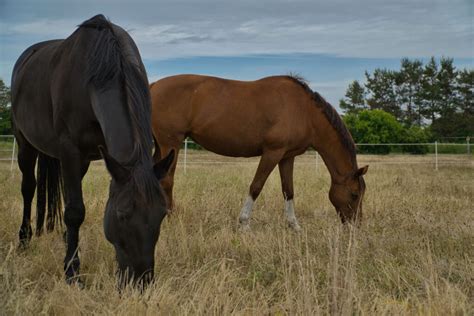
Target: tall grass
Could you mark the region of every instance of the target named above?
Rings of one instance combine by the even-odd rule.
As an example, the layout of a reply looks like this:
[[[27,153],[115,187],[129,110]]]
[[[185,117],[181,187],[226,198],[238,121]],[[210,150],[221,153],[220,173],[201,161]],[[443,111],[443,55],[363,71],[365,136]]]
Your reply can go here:
[[[176,178],[176,212],[164,221],[156,252],[156,282],[143,293],[128,289],[120,295],[116,289],[114,251],[103,235],[102,220],[107,193],[108,176],[102,164],[94,164],[83,182],[87,215],[80,234],[81,271],[86,284],[84,289],[66,285],[63,278],[62,265],[64,246],[60,231],[32,239],[29,249],[20,252],[16,247],[22,206],[19,171],[10,174],[8,163],[0,164],[0,314],[159,314],[272,314],[276,315],[297,314],[313,315],[396,314],[466,315],[474,313],[474,207],[474,167],[467,165],[460,167],[448,165],[435,172],[431,165],[374,164],[366,175],[367,189],[364,206],[364,222],[359,229],[341,225],[327,197],[329,177],[324,167],[297,162],[295,170],[295,191],[296,213],[303,230],[298,234],[287,228],[283,213],[283,203],[277,170],[272,174],[256,204],[252,215],[250,232],[239,232],[237,216],[256,167],[254,158],[249,163],[189,165],[186,176],[179,168]]]

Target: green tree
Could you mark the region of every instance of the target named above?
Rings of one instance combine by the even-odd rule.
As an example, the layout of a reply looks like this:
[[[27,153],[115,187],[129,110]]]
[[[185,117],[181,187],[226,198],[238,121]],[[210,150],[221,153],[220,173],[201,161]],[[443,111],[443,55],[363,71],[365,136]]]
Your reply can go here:
[[[403,138],[402,143],[411,143],[409,144],[418,143],[426,143],[430,141],[431,135],[428,129],[426,129],[415,125],[408,128],[405,128],[403,132]],[[401,147],[403,152],[414,154],[426,154],[428,151],[428,145],[407,145]]]
[[[356,79],[351,83],[350,83],[345,95],[345,99],[340,99],[340,107],[345,113],[350,114],[354,114],[368,108],[365,101],[366,93],[364,86],[360,84]]]
[[[458,103],[460,111],[466,115],[474,115],[474,70],[464,69],[458,73],[457,81],[456,86]]]
[[[365,72],[366,81],[364,90],[361,83],[354,81],[349,85],[344,99],[340,101],[340,106],[348,114],[356,114],[367,107],[373,110],[382,110],[391,114],[401,123],[407,127],[416,126],[420,127],[431,124],[430,128],[433,137],[454,136],[472,136],[474,127],[474,70],[468,69],[456,70],[453,59],[444,57],[438,61],[432,57],[425,65],[419,60],[402,59],[399,71],[383,69],[377,69],[372,73]],[[422,128],[421,130],[407,130],[406,137],[411,139],[420,138],[427,130]]]
[[[393,115],[382,110],[363,110],[358,115],[354,114],[349,114],[344,116],[344,120],[356,143],[369,143],[373,144],[384,143],[394,143],[402,141],[403,133],[403,128],[402,126]],[[388,154],[391,150],[390,146],[369,146],[363,145],[359,147],[359,151],[365,153],[369,153]]]
[[[7,87],[2,79],[0,79],[0,134],[12,134],[11,118],[11,114],[10,99],[11,95],[9,87]]]
[[[435,138],[450,137],[463,137],[470,136],[474,135],[474,115],[469,113],[455,112],[449,112],[434,121],[430,127],[433,135]]]
[[[438,76],[438,81],[440,97],[440,116],[446,116],[456,111],[457,104],[456,93],[455,89],[456,83],[457,72],[453,64],[453,59],[443,57],[440,61],[440,70]]]
[[[440,111],[441,105],[441,95],[439,87],[438,76],[439,72],[438,65],[434,57],[431,57],[430,61],[426,64],[423,70],[423,74],[421,80],[421,111],[424,117],[434,122],[436,118]]]
[[[397,94],[395,89],[397,76],[396,72],[385,69],[376,69],[372,76],[367,72],[365,73],[367,82],[366,85],[370,97],[367,99],[367,103],[372,110],[377,109],[382,110],[391,114],[397,119],[401,121],[402,119],[402,112],[397,100]]]
[[[401,70],[395,73],[397,80],[397,93],[400,107],[404,108],[403,120],[408,126],[415,125],[421,126],[423,121],[421,106],[422,108],[422,87],[421,80],[423,73],[422,62],[419,60],[414,60],[412,61],[407,58],[401,59]]]

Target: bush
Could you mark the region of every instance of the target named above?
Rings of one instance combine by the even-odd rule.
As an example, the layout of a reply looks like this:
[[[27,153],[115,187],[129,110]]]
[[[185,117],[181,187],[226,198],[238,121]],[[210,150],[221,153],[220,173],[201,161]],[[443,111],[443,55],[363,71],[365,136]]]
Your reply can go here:
[[[188,142],[187,147],[189,149],[198,150],[202,150],[203,148],[203,147],[192,140],[193,139],[188,138]],[[184,148],[184,143],[183,141],[182,148],[183,150]]]
[[[363,110],[358,115],[352,114],[348,114],[344,116],[344,120],[356,143],[369,143],[373,144],[392,143],[396,143],[402,141],[403,137],[403,128],[393,115],[381,110]],[[381,146],[359,145],[358,151],[361,153],[384,154],[388,154],[391,150],[391,146]]]
[[[417,126],[411,126],[413,127],[407,128],[403,131],[404,133],[402,142],[407,143],[427,143],[430,138],[430,134],[428,130]],[[408,145],[406,146],[402,146],[402,152],[414,154],[426,154],[428,151],[428,145]]]

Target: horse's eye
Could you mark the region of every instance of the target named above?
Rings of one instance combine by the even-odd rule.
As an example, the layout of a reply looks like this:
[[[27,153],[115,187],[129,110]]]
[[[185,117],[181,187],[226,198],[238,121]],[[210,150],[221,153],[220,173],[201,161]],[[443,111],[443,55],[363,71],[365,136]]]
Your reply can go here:
[[[351,193],[351,195],[353,200],[358,200],[356,199],[360,196],[356,193]]]

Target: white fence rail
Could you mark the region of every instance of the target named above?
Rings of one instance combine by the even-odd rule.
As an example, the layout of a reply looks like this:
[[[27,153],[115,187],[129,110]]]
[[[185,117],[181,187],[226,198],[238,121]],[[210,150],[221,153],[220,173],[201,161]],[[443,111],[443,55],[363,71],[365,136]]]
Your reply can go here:
[[[3,146],[3,143],[0,149],[0,161],[4,160],[11,161],[10,164],[10,173],[13,169],[14,162],[16,159],[16,140],[13,135],[0,135],[0,142],[4,143],[2,142],[8,143],[11,139],[12,143],[11,149],[10,146]],[[3,157],[3,153],[8,153],[7,157]]]
[[[440,165],[463,165],[474,166],[474,162],[470,148],[469,138],[467,138],[467,142],[463,144],[461,143],[440,143],[436,141],[432,143],[387,143],[383,144],[361,143],[356,144],[360,150],[365,146],[390,146],[394,147],[415,146],[432,146],[433,153],[425,155],[413,155],[408,152],[390,154],[390,157],[399,157],[400,159],[395,158],[391,159],[382,159],[387,155],[379,154],[361,154],[359,160],[363,161],[360,163],[383,164],[432,164],[437,171]],[[228,164],[233,165],[245,163],[246,165],[250,161],[237,158],[224,159],[226,158],[202,149],[190,151],[189,146],[196,143],[191,140],[186,139],[183,143],[182,154],[178,162],[179,165],[183,165],[183,170],[186,174],[187,167],[191,165],[203,164]],[[321,164],[321,160],[317,152],[313,150],[309,150],[300,157],[308,158],[313,157],[313,161],[306,159],[300,160],[299,164],[315,164],[316,168]],[[448,148],[451,147],[458,147],[457,154],[443,154],[439,152],[440,148]],[[258,163],[255,159],[253,162]],[[222,157],[222,159],[215,158]]]
[[[433,164],[436,171],[440,165],[458,164],[467,165],[474,165],[474,163],[471,155],[470,138],[466,137],[466,143],[439,143],[436,141],[433,143],[388,143],[380,144],[362,143],[356,144],[360,149],[366,146],[389,146],[393,147],[402,146],[433,146],[435,152],[429,155],[424,159],[418,159],[408,153],[399,154],[411,158],[400,160],[392,159],[388,162],[381,159],[374,159],[367,161],[368,163],[383,164]],[[191,140],[186,139],[183,143],[182,153],[181,157],[178,161],[178,165],[182,165],[184,173],[186,173],[189,165],[224,164],[234,164],[249,163],[249,160],[242,161],[242,159],[225,159],[221,156],[202,149],[196,150],[190,150],[190,145],[195,143]],[[13,135],[0,135],[0,161],[10,161],[10,169],[12,172],[16,159],[17,144]],[[465,155],[461,153],[453,154],[450,159],[445,159],[445,155],[439,153],[439,149],[447,147],[459,147],[461,151],[465,153]],[[314,164],[318,168],[321,160],[316,152],[311,150],[306,152],[302,157],[314,157],[312,161],[307,159],[299,163]],[[452,159],[452,156],[460,157],[465,156],[467,159]],[[216,157],[222,157],[223,159],[216,159]],[[463,146],[465,150],[461,149]],[[362,154],[361,158],[364,159]]]

